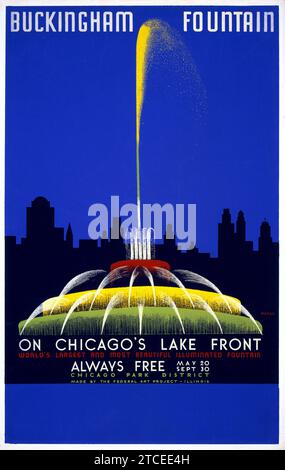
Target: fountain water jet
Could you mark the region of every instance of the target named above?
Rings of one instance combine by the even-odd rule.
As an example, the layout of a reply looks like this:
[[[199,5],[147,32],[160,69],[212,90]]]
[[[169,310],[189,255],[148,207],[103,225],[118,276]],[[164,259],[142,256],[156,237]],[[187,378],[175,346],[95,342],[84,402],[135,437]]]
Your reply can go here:
[[[92,308],[97,298],[100,294],[103,288],[104,289],[110,283],[122,278],[128,271],[126,270],[126,266],[123,265],[118,267],[114,269],[106,276],[104,278],[99,285],[93,297],[89,310],[92,310]]]
[[[27,325],[35,318],[43,312],[43,303],[41,303],[31,314],[26,321],[23,327],[20,332],[20,335],[22,335]]]
[[[258,330],[261,335],[263,334],[261,329],[260,328],[258,324],[254,318],[248,310],[241,304],[240,305],[241,309],[241,313],[242,313],[252,321]],[[233,299],[233,302],[237,304],[238,304],[238,301],[235,299]]]
[[[51,315],[56,307],[60,302],[63,296],[79,285],[92,279],[98,275],[101,274],[105,273],[107,271],[98,269],[99,270],[92,270],[84,272],[76,276],[69,281],[62,290],[56,300],[50,312],[50,316]]]
[[[176,315],[177,316],[181,326],[183,334],[185,334],[185,331],[181,316],[177,307],[174,301],[170,296],[166,295],[163,298],[166,304],[173,309]]]
[[[143,316],[144,307],[144,303],[143,301],[139,301],[138,306],[139,322],[139,333],[141,336],[142,332],[142,328]]]
[[[62,326],[61,330],[60,335],[62,335],[65,328],[67,322],[72,314],[76,309],[79,305],[81,305],[84,301],[89,299],[92,295],[92,293],[85,293],[75,301],[67,313]]]
[[[228,308],[230,313],[232,313],[232,310],[230,306],[228,301],[224,295],[218,288],[215,284],[210,281],[202,276],[193,272],[186,270],[181,270],[179,269],[174,271],[184,276],[184,280],[195,283],[202,284],[212,288],[216,292],[221,295],[224,301]],[[240,307],[242,313],[250,319],[254,324],[260,333],[263,334],[258,324],[248,310],[234,298],[231,298],[231,300],[235,305]],[[215,315],[212,309],[210,310],[213,312],[208,312]],[[205,301],[201,297],[201,300]]]
[[[105,325],[108,317],[112,309],[120,302],[121,302],[122,296],[120,293],[117,293],[111,298],[105,310],[102,322],[101,332],[101,336],[103,334]]]
[[[201,284],[211,288],[216,292],[220,294],[228,308],[230,313],[232,313],[232,310],[229,304],[229,303],[224,295],[215,284],[210,281],[206,278],[196,273],[186,270],[177,269],[177,270],[173,271],[180,274],[183,276],[183,280],[186,281],[198,284]]]
[[[143,266],[143,268],[142,266],[143,271],[148,279],[152,288],[154,302],[154,306],[156,306],[156,295],[154,281],[153,277],[151,273],[147,268]]]
[[[130,278],[129,286],[128,303],[128,307],[132,306],[131,305],[131,295],[133,284],[135,280],[139,274],[139,266],[137,266],[133,271]]]
[[[183,283],[171,272],[165,269],[160,267],[156,267],[155,270],[155,271],[158,275],[160,277],[164,279],[174,283],[183,290],[183,291],[189,300],[192,306],[192,308],[194,308],[194,304],[190,294],[189,293],[186,289]]]
[[[195,298],[197,298],[200,303],[201,301],[202,307],[203,305],[203,310],[204,310],[210,314],[214,319],[218,325],[221,333],[223,334],[223,330],[219,320],[217,316],[208,303],[199,295],[195,294]]]

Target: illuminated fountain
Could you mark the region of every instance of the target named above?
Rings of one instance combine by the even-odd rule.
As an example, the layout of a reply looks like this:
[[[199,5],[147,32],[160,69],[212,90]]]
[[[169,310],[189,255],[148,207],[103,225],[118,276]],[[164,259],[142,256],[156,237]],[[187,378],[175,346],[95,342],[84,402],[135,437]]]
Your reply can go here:
[[[113,263],[108,274],[102,270],[91,270],[78,275],[69,281],[57,297],[46,300],[34,310],[27,320],[21,322],[19,326],[20,334],[79,334],[81,322],[89,323],[85,333],[93,332],[96,323],[95,334],[105,334],[111,318],[124,319],[124,328],[119,321],[116,326],[118,334],[138,334],[173,333],[182,334],[193,333],[198,323],[203,323],[202,333],[214,332],[223,335],[225,326],[242,317],[246,318],[246,330],[241,330],[242,321],[238,322],[240,326],[233,327],[233,331],[228,328],[226,332],[257,332],[262,333],[261,327],[238,299],[223,294],[215,284],[199,274],[186,270],[171,271],[171,267],[167,261],[155,259],[155,238],[154,229],[150,227],[142,227],[141,220],[140,143],[141,125],[141,117],[146,88],[146,78],[149,62],[155,47],[159,42],[161,48],[164,44],[172,51],[177,45],[169,27],[163,22],[152,20],[142,25],[138,34],[136,52],[136,150],[137,226],[131,230],[127,247],[127,258]],[[97,289],[73,293],[71,291],[88,281],[97,282]],[[68,330],[70,323],[75,317],[79,319],[77,330]],[[200,285],[203,289],[186,288],[185,282],[195,285]],[[135,327],[130,330],[134,309],[136,317]],[[138,278],[145,280],[143,285],[135,286]],[[159,326],[158,317],[162,323],[161,331],[154,330]],[[117,282],[125,284],[118,287],[111,287]],[[147,322],[151,325],[148,333],[145,327]],[[36,325],[43,320],[43,327]],[[152,318],[156,326],[152,325]],[[103,279],[97,280],[104,275]]]

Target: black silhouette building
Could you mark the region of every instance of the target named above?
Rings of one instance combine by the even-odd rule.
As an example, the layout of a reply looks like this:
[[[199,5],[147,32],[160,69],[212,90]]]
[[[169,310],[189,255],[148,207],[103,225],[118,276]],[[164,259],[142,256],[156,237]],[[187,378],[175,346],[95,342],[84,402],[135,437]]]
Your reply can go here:
[[[245,242],[246,234],[246,224],[244,216],[244,213],[241,211],[240,210],[237,217],[236,226],[236,237],[237,243],[241,245]]]
[[[73,234],[72,229],[70,224],[69,223],[66,233],[66,244],[68,248],[72,249],[73,247]]]
[[[27,224],[26,239],[21,240],[23,244],[29,244],[34,247],[42,247],[43,245],[47,246],[62,245],[64,240],[64,229],[55,227],[55,213],[54,208],[50,206],[50,202],[44,197],[37,197],[27,209],[26,215],[27,219]]]
[[[230,257],[234,250],[235,242],[235,233],[234,224],[232,223],[231,216],[229,209],[224,209],[222,216],[222,220],[218,227],[218,256],[222,259],[226,259]]]
[[[273,254],[274,251],[278,248],[276,243],[273,243],[271,235],[271,229],[269,224],[267,221],[263,221],[260,228],[260,235],[258,241],[259,250],[261,254]]]

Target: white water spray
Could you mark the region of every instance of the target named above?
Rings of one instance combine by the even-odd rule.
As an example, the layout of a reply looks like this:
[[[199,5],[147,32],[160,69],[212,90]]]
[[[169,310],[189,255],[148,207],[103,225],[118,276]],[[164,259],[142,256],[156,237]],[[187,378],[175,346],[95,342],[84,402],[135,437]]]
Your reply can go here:
[[[128,273],[128,271],[126,268],[126,266],[122,266],[117,268],[113,270],[106,276],[104,278],[99,285],[93,297],[89,310],[92,310],[92,308],[97,298],[100,294],[103,289],[110,283],[122,278],[122,277]]]
[[[43,304],[40,304],[32,313],[28,318],[24,324],[24,325],[20,333],[20,335],[22,335],[27,325],[35,318],[43,312]]]
[[[178,319],[181,326],[181,328],[184,335],[185,333],[185,331],[182,319],[179,311],[174,301],[170,296],[166,295],[163,296],[163,301],[170,307],[173,309]]]
[[[230,313],[232,313],[232,310],[228,301],[224,294],[223,294],[217,286],[206,278],[196,273],[187,270],[183,270],[180,269],[173,271],[180,274],[183,276],[183,280],[186,281],[198,284],[201,284],[211,288],[212,289],[222,297]]]
[[[105,310],[102,322],[101,332],[101,336],[103,334],[105,325],[109,315],[111,311],[117,304],[121,302],[122,298],[122,294],[118,293],[117,293],[111,298]]]
[[[62,335],[65,328],[67,322],[72,314],[76,309],[79,305],[80,305],[85,301],[89,299],[93,294],[89,292],[90,293],[86,293],[79,297],[72,305],[65,317],[64,322],[62,326],[60,335]]]
[[[152,275],[150,271],[146,267],[142,267],[143,271],[148,279],[152,288],[153,298],[154,302],[154,306],[156,306],[156,293],[155,289],[154,280]]]
[[[158,275],[160,277],[166,280],[170,281],[174,283],[183,290],[183,291],[189,300],[192,306],[192,308],[194,308],[194,304],[191,296],[187,290],[184,285],[177,276],[176,276],[172,273],[166,269],[160,267],[156,267],[155,270],[155,271]]]
[[[49,314],[51,315],[56,307],[60,302],[63,296],[79,285],[80,285],[96,277],[97,275],[102,274],[106,272],[105,270],[91,270],[82,273],[76,276],[69,281],[62,290],[59,295],[56,299],[51,310]]]
[[[132,289],[135,279],[138,277],[139,273],[138,265],[133,271],[131,276],[130,278],[128,294],[128,307],[132,306],[131,305],[131,297]]]

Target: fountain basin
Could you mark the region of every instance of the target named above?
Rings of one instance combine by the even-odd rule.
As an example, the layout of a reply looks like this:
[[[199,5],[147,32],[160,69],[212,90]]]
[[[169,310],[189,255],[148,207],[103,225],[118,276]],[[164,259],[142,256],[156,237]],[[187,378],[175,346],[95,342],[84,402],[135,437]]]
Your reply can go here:
[[[182,335],[181,326],[175,314],[171,308],[167,307],[144,307],[142,330],[141,335]],[[87,337],[101,335],[102,322],[104,315],[104,310],[96,310],[90,311],[86,311],[74,312],[66,326],[64,333],[66,335],[88,335]],[[128,335],[136,335],[140,334],[139,327],[138,307],[132,307],[130,308],[116,308],[110,312],[104,331],[104,335],[108,335],[114,338],[121,331],[128,331]],[[211,333],[216,335],[220,334],[218,326],[214,320],[203,310],[193,310],[181,308],[179,311],[182,319],[186,334],[207,334]],[[47,315],[35,318],[27,327],[24,334],[28,336],[33,335],[60,335],[61,329],[66,314],[57,314],[55,315]],[[256,334],[258,332],[255,326],[248,318],[238,315],[231,315],[226,313],[218,312],[217,315],[225,334]],[[20,332],[25,322],[23,320],[19,325]]]
[[[90,290],[64,295],[61,299],[59,303],[53,310],[52,315],[63,313],[67,313],[71,307],[80,297],[85,296],[77,310],[88,311],[96,290]],[[177,287],[155,286],[156,303],[158,309],[165,306],[165,296],[171,297],[175,302],[178,308],[192,308],[184,291]],[[192,297],[195,308],[199,308],[201,304],[201,298],[205,301],[212,307],[214,311],[218,311],[228,313],[228,309],[223,299],[219,294],[212,292],[193,289],[187,289],[188,294]],[[121,297],[120,306],[124,308],[128,308],[129,296],[129,287],[122,287],[118,288],[106,288],[102,290],[95,303],[92,309],[105,309],[114,295],[120,293]],[[138,302],[143,299],[145,306],[153,306],[154,302],[153,295],[153,290],[151,286],[132,286],[130,301],[131,306],[137,306]],[[232,314],[236,315],[240,315],[241,311],[240,301],[232,296],[225,296],[232,309]],[[55,297],[46,300],[43,305],[43,315],[50,315],[51,310],[57,298]]]
[[[170,271],[171,267],[169,263],[165,261],[152,259],[127,259],[129,260],[125,260],[114,262],[116,263],[111,264],[110,270],[112,271],[116,269],[121,267],[125,267],[132,271],[137,267],[142,267],[146,268],[151,272],[152,272],[157,268],[162,268],[167,270]]]

